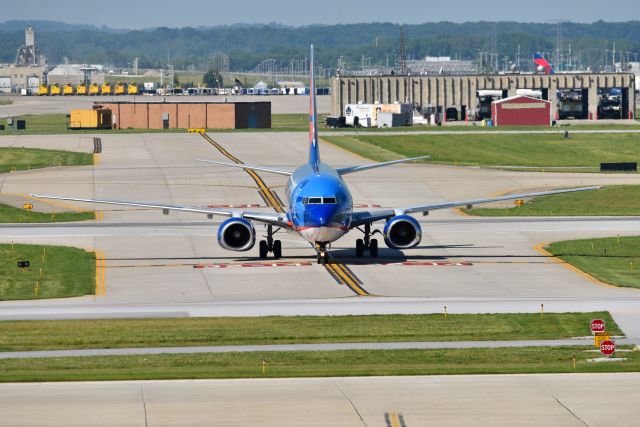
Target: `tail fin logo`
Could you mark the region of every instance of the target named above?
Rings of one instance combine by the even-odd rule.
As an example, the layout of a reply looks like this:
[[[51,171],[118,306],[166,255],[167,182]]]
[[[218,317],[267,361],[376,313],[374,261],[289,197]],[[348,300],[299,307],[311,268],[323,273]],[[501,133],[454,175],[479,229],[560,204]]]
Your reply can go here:
[[[536,52],[534,56],[534,62],[541,70],[545,72],[545,74],[554,74],[554,72],[550,64],[549,63],[543,56],[540,52]]]

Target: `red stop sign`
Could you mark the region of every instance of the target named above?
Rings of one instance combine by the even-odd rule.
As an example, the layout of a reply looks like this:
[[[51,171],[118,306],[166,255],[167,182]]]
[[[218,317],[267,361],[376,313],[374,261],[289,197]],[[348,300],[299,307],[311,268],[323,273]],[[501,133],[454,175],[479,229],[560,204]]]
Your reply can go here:
[[[605,323],[603,320],[599,319],[594,319],[591,323],[590,325],[592,333],[595,332],[604,332],[605,330]]]
[[[600,343],[600,351],[605,355],[611,355],[616,352],[615,351],[615,342],[610,340],[606,340]]]

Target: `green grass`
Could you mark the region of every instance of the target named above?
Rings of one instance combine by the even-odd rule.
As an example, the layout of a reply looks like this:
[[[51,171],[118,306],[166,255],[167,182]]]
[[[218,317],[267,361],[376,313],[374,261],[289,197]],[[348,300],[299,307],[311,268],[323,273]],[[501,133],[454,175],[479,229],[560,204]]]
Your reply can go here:
[[[94,129],[74,130],[67,129],[68,119],[65,114],[60,114],[50,113],[52,114],[29,115],[14,117],[15,120],[20,119],[24,119],[26,123],[26,130],[16,130],[6,127],[4,131],[0,131],[0,136],[5,135],[27,135],[31,134],[42,135],[67,134],[92,134],[145,133],[183,133],[186,129],[120,129],[116,130],[108,129],[102,129],[98,130]],[[6,120],[0,120],[0,123],[6,123]]]
[[[11,105],[13,102],[13,100],[7,99],[1,99],[0,97],[0,105]]]
[[[89,220],[95,219],[95,212],[58,212],[52,211],[51,213],[39,212],[17,208],[9,205],[0,204],[0,223],[38,223],[63,222]]]
[[[546,248],[549,252],[581,270],[602,281],[616,286],[640,288],[640,236],[632,237],[619,237],[565,241],[552,243]]]
[[[465,213],[478,216],[636,216],[640,214],[640,186],[623,185],[625,186],[612,186],[593,191],[588,191],[537,197],[520,206],[505,208],[484,208],[462,209]]]
[[[629,360],[616,363],[588,363],[587,359],[598,357],[598,353],[585,352],[594,347],[527,347],[522,348],[410,350],[366,350],[344,351],[230,353],[181,354],[97,357],[69,357],[34,359],[0,359],[0,382],[92,381],[99,380],[140,380],[163,379],[319,377],[345,376],[417,375],[483,374],[637,372],[640,368],[640,351],[619,354]],[[577,361],[576,368],[572,368],[572,357],[575,353]],[[262,373],[262,361],[266,361],[266,372]]]
[[[94,253],[70,247],[17,244],[0,244],[0,300],[18,300],[59,298],[93,294],[95,287],[95,260]],[[17,267],[17,261],[29,260],[30,268],[22,269]]]
[[[0,147],[0,173],[9,172],[13,170],[21,170],[34,169],[55,166],[68,166],[89,165],[93,165],[93,155],[89,153],[74,152],[58,150],[50,150],[19,147]]]
[[[491,166],[520,166],[546,168],[551,167],[599,167],[600,162],[637,162],[640,158],[640,134],[629,133],[615,134],[574,134],[566,140],[560,134],[496,134],[488,133],[476,135],[419,135],[413,134],[393,136],[374,135],[332,136],[323,135],[323,139],[364,156],[379,161],[389,160],[389,156],[410,157],[431,154],[431,162],[449,164]]]
[[[607,312],[593,313],[548,313],[543,317],[538,314],[485,314],[443,315],[437,314],[415,315],[381,315],[363,316],[224,318],[69,320],[51,321],[10,321],[0,322],[0,351],[97,348],[155,347],[222,345],[348,342],[439,341],[492,340],[557,339],[590,335],[589,324],[593,318],[603,318],[612,334],[621,335],[621,331]]]

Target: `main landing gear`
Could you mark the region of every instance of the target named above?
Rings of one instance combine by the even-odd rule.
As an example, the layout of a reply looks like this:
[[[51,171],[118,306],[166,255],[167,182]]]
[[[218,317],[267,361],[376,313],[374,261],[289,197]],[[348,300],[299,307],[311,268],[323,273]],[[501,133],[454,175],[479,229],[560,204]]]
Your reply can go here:
[[[368,250],[371,257],[378,257],[378,243],[377,239],[371,239],[371,237],[375,232],[371,232],[371,224],[365,224],[364,231],[359,228],[358,229],[364,233],[364,239],[356,239],[356,256],[361,258],[364,254],[364,250]]]
[[[282,254],[282,246],[280,240],[274,240],[273,235],[281,228],[279,228],[274,231],[272,225],[267,225],[267,240],[260,240],[259,245],[259,254],[260,258],[264,259],[268,257],[268,253],[272,252],[275,259],[281,258]]]

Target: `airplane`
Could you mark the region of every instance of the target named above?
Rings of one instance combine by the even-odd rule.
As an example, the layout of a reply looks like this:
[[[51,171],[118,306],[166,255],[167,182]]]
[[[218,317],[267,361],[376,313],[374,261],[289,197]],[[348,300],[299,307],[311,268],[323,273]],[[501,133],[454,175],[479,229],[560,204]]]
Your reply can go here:
[[[554,74],[554,70],[553,69],[549,63],[540,52],[536,52],[534,55],[534,63],[538,66],[538,70],[542,72],[543,70],[545,74]]]
[[[199,160],[212,164],[278,174],[289,177],[286,187],[286,198],[288,205],[284,213],[270,212],[256,212],[232,209],[217,209],[192,206],[182,206],[154,203],[88,199],[46,195],[31,194],[31,197],[161,209],[165,214],[170,210],[207,214],[208,218],[216,215],[229,217],[218,227],[217,240],[222,248],[234,251],[248,251],[254,247],[256,239],[254,222],[266,224],[267,228],[266,240],[259,240],[259,258],[267,258],[270,252],[276,260],[282,256],[282,241],[273,239],[274,234],[280,230],[295,231],[312,245],[317,253],[317,262],[323,265],[330,261],[328,251],[332,243],[356,228],[363,233],[363,237],[356,240],[355,255],[361,258],[366,250],[372,258],[378,256],[378,240],[371,237],[376,233],[381,234],[387,247],[403,250],[417,246],[423,237],[420,223],[410,213],[422,213],[426,215],[429,211],[491,202],[598,189],[598,186],[583,187],[508,195],[502,196],[370,211],[354,211],[352,196],[342,176],[372,169],[423,159],[430,156],[422,156],[356,166],[334,168],[321,161],[317,127],[316,97],[314,67],[314,50],[312,44],[310,52],[310,81],[309,156],[308,161],[293,171],[249,164],[238,164],[207,160]],[[382,231],[372,229],[372,224],[381,221],[386,221]]]

